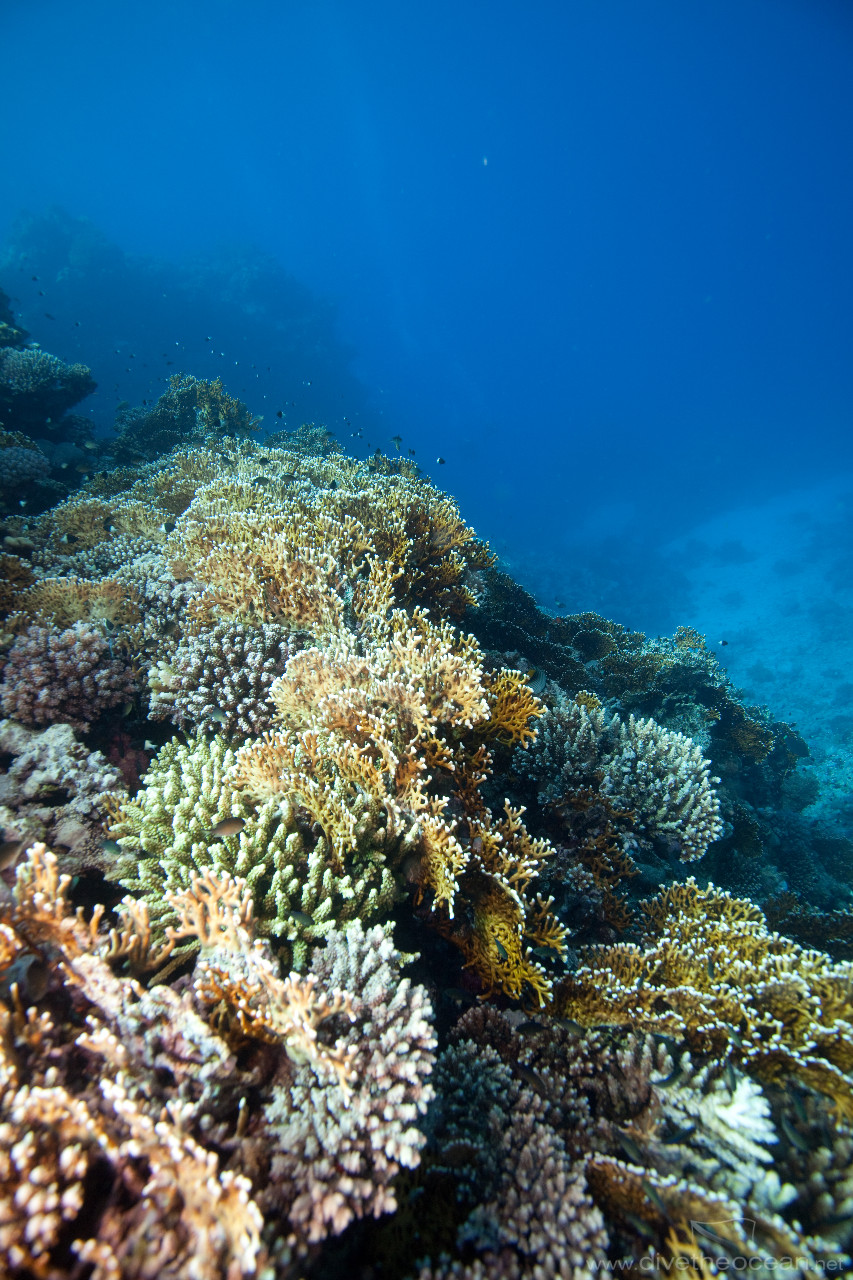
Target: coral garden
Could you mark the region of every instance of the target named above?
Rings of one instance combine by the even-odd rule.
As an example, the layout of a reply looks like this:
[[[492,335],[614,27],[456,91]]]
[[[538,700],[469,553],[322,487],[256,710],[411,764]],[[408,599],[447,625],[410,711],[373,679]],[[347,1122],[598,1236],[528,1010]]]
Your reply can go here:
[[[663,1265],[710,1276],[728,1269],[846,1272],[853,1240],[853,1012],[849,848],[838,834],[828,855],[791,798],[805,745],[793,728],[744,703],[698,634],[651,641],[592,613],[550,619],[503,573],[454,505],[402,457],[353,461],[317,426],[271,435],[220,385],[177,375],[157,405],[119,412],[114,441],[91,441],[67,413],[92,384],[88,372],[34,350],[8,314],[0,313],[0,459],[6,500],[2,524],[0,801],[0,1250],[12,1280],[306,1278],[582,1280],[617,1262],[628,1276]],[[89,459],[72,484],[42,446],[64,432]]]

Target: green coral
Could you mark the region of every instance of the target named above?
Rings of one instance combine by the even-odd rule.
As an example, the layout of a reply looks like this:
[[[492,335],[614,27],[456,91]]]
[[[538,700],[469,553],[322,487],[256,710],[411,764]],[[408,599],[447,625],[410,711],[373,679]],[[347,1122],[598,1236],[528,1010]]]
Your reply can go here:
[[[233,782],[234,753],[220,736],[209,738],[200,733],[186,744],[173,739],[157,755],[137,796],[121,806],[111,830],[122,851],[111,874],[131,895],[147,903],[154,937],[163,937],[168,926],[178,922],[167,896],[189,887],[193,876],[210,869],[244,878],[251,892],[259,934],[274,939],[285,963],[300,970],[306,966],[309,948],[345,922],[357,918],[367,923],[387,915],[396,897],[393,875],[369,849],[353,857],[343,875],[334,872],[322,838],[312,844],[297,822],[297,806],[286,796],[273,797],[256,806]],[[231,817],[245,822],[239,833],[217,837],[214,828]]]

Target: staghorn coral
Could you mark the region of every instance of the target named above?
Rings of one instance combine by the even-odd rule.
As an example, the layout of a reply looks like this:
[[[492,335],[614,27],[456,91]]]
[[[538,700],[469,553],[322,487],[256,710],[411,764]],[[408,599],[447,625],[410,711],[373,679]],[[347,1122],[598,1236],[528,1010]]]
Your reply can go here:
[[[0,725],[0,755],[10,759],[7,769],[0,774],[0,818],[7,840],[46,841],[61,849],[63,869],[72,873],[104,867],[103,834],[107,811],[104,801],[105,793],[122,794],[120,773],[97,751],[90,751],[75,739],[74,730],[67,724],[56,724],[42,730],[28,729],[10,720],[1,720]]]
[[[542,715],[535,744],[524,754],[515,756],[517,769],[544,784],[540,801],[568,805],[573,795],[591,789],[605,800],[610,812],[621,811],[630,815],[634,828],[675,845],[683,862],[700,858],[723,831],[719,802],[711,786],[708,763],[689,737],[662,728],[650,720],[636,720],[632,714],[626,723],[615,715],[609,716],[589,694],[580,694]]]
[[[65,629],[33,625],[17,638],[8,653],[0,689],[0,703],[5,714],[30,726],[64,722],[81,731],[88,730],[92,722],[104,712],[132,698],[136,687],[133,675],[124,662],[113,657],[110,639],[98,627],[86,622],[77,622]]]
[[[109,875],[148,905],[154,930],[159,938],[177,919],[167,895],[189,889],[193,876],[215,871],[245,878],[251,893],[260,932],[273,937],[295,967],[305,967],[308,942],[327,936],[333,926],[358,916],[368,920],[388,911],[395,898],[392,874],[371,851],[369,841],[340,874],[329,865],[323,842],[312,838],[305,825],[299,823],[293,799],[280,792],[254,807],[238,787],[234,775],[235,753],[220,736],[209,739],[200,733],[187,746],[175,740],[163,747],[152,764],[139,795],[117,806],[110,830],[123,852]],[[217,838],[215,827],[232,819],[235,833]]]
[[[711,886],[702,891],[692,878],[642,905],[646,918],[644,946],[586,947],[578,970],[562,980],[554,996],[557,1012],[585,1023],[610,1022],[683,1038],[694,1052],[727,1057],[766,1083],[793,1077],[831,1097],[841,1117],[853,1117],[853,1002],[851,998],[851,965],[833,964],[821,952],[807,951],[768,930],[760,909],[746,899],[735,899]]]
[[[161,660],[149,673],[149,684],[152,690],[149,718],[156,720],[169,718],[180,728],[189,723],[210,729],[217,726],[226,737],[258,735],[272,727],[273,709],[267,698],[274,680],[282,674],[290,652],[287,629],[273,624],[246,625],[238,622],[231,622],[185,638],[168,661]]]

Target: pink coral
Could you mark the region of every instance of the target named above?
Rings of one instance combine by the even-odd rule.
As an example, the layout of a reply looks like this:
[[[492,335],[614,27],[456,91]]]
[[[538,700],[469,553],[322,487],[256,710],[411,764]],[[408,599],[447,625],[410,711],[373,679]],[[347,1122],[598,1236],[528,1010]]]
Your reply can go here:
[[[127,700],[135,691],[134,679],[125,664],[112,656],[109,642],[101,630],[87,622],[78,622],[66,629],[33,625],[15,641],[9,653],[0,690],[3,713],[31,727],[62,721],[84,732],[102,712]]]

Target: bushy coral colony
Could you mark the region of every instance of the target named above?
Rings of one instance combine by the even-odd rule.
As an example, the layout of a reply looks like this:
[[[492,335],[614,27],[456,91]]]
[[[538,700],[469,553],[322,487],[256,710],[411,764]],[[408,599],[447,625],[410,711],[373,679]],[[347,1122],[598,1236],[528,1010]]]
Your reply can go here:
[[[39,514],[6,508],[3,551],[0,758],[0,1251],[12,1280],[385,1278],[587,1278],[618,1262],[626,1275],[653,1269],[845,1272],[853,1232],[853,965],[771,929],[774,881],[760,841],[805,748],[791,728],[744,704],[695,632],[651,642],[591,613],[550,620],[502,573],[455,506],[402,457],[354,461],[313,425],[258,441],[260,424],[219,385],[178,377],[156,407],[121,414],[114,446],[101,440],[74,488],[32,439],[33,417],[60,417],[89,377],[25,346],[26,336],[0,315],[5,351],[0,470]],[[786,907],[814,917],[824,903],[803,893]],[[732,868],[754,861],[752,897]]]

